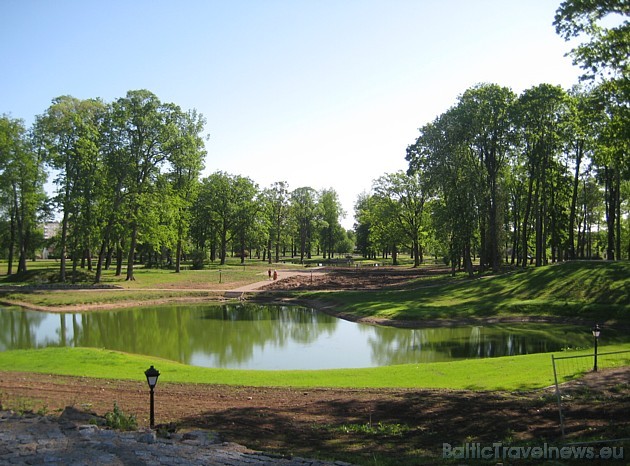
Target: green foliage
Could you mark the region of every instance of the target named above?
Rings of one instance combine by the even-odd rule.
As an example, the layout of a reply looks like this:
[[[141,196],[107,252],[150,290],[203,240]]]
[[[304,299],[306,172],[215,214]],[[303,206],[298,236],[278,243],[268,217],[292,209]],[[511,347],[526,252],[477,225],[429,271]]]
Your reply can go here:
[[[575,64],[579,64],[586,72],[585,78],[591,78],[598,75],[607,77],[607,71],[615,76],[621,76],[627,79],[629,75],[628,61],[630,54],[630,23],[627,19],[630,15],[630,7],[626,0],[564,0],[556,11],[554,23],[557,33],[567,41],[580,36],[587,36],[587,41],[580,44],[571,50]],[[606,24],[614,24],[608,28]]]
[[[195,270],[203,270],[205,265],[206,255],[204,251],[196,249],[191,253],[192,269]]]
[[[324,426],[324,428],[333,433],[341,433],[346,434],[350,433],[357,434],[362,434],[374,436],[378,436],[399,437],[404,435],[411,429],[407,425],[384,423],[380,422],[376,424],[370,422],[363,424],[344,424],[337,426]]]
[[[105,417],[106,425],[113,429],[125,431],[129,431],[136,430],[138,427],[137,421],[135,416],[131,414],[127,415],[120,409],[116,402],[114,403],[113,411],[105,413]]]

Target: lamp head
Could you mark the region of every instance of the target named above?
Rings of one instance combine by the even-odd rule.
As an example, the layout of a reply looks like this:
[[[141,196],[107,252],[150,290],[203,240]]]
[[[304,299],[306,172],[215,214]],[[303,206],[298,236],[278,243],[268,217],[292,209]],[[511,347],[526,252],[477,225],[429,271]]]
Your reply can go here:
[[[592,333],[593,335],[596,339],[599,338],[601,330],[598,324],[596,324],[592,329]]]
[[[152,389],[156,386],[158,378],[160,374],[158,370],[155,369],[153,365],[151,365],[150,368],[145,371],[145,376],[146,376],[149,387]]]

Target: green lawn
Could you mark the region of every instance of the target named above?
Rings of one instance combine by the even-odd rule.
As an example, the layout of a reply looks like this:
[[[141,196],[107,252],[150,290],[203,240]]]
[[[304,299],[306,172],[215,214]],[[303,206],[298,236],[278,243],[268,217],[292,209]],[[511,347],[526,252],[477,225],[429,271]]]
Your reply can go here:
[[[472,280],[459,279],[448,282],[439,279],[419,280],[404,290],[367,292],[348,292],[328,293],[316,292],[302,293],[302,297],[334,304],[335,308],[341,312],[358,317],[372,317],[399,320],[421,321],[429,319],[470,320],[495,317],[568,317],[603,323],[630,322],[630,262],[571,262],[540,268],[530,268],[496,276],[486,276]]]
[[[450,362],[398,365],[373,368],[302,371],[262,371],[200,368],[154,358],[100,349],[82,348],[46,348],[34,350],[17,350],[0,352],[0,371],[18,371],[114,379],[144,380],[144,370],[153,364],[161,373],[160,382],[203,383],[249,386],[308,387],[401,388],[436,388],[484,390],[528,390],[550,386],[554,383],[550,354],[546,353],[509,357],[478,359]],[[630,364],[630,344],[600,347],[600,353],[617,351],[627,352],[605,358],[605,367],[616,367]],[[579,375],[591,365],[590,359],[585,359],[582,367],[576,367],[569,377]],[[556,355],[591,355],[592,349],[567,353],[556,353]]]

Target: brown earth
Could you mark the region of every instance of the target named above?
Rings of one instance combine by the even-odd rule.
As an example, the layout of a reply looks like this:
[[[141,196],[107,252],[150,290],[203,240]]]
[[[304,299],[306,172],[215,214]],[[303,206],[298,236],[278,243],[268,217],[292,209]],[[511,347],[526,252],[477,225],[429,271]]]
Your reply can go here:
[[[253,449],[287,455],[314,456],[351,461],[358,464],[373,464],[375,458],[389,458],[395,464],[433,464],[439,460],[443,443],[480,442],[488,446],[495,442],[540,444],[560,441],[559,419],[554,391],[550,389],[521,393],[435,390],[313,389],[261,388],[193,384],[159,383],[156,389],[156,421],[158,428],[183,430],[195,428],[205,428],[219,432],[225,440],[241,444]],[[140,425],[148,425],[148,389],[145,383],[6,372],[0,372],[0,398],[2,407],[56,413],[68,405],[104,416],[117,403],[124,413],[136,415]],[[628,438],[630,433],[630,368],[589,373],[584,379],[566,384],[563,390],[567,434],[568,438]],[[359,432],[359,427],[370,425],[373,429]]]
[[[464,442],[479,442],[485,446],[496,442],[524,444],[539,446],[544,442],[558,443],[562,442],[556,396],[553,388],[527,392],[483,392],[415,389],[314,389],[260,388],[213,385],[165,383],[161,381],[156,389],[156,421],[159,429],[179,429],[205,428],[219,432],[225,440],[238,443],[254,449],[281,454],[344,460],[359,464],[441,464],[442,444],[460,445]],[[114,401],[125,413],[136,415],[141,426],[148,425],[148,390],[146,383],[7,372],[0,372],[0,408],[57,413],[68,405],[101,415],[113,409]],[[628,439],[630,433],[630,367],[587,374],[584,378],[565,384],[562,390],[567,439]],[[399,286],[421,274],[444,274],[444,268],[418,270],[384,268],[333,270],[326,274],[303,274],[268,284],[267,289],[374,289]],[[572,460],[560,464],[578,464]],[[610,461],[605,464],[627,464]]]
[[[411,268],[389,267],[333,267],[322,269],[318,269],[309,276],[307,269],[302,270],[299,274],[295,274],[264,287],[265,290],[286,290],[290,291],[309,290],[376,290],[385,288],[392,289],[404,287],[412,280],[424,277],[437,276],[443,276],[451,270],[444,266],[437,265],[432,267]]]

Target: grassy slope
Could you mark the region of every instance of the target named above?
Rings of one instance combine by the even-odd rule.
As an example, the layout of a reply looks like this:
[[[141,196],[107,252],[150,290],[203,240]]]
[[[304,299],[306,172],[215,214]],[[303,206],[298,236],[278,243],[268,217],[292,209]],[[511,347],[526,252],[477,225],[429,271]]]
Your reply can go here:
[[[409,289],[400,291],[321,293],[305,293],[306,297],[335,303],[340,311],[359,317],[374,317],[398,320],[449,319],[467,319],[516,316],[556,316],[586,319],[601,322],[630,320],[630,262],[607,263],[603,262],[573,262],[541,268],[530,268],[509,274],[472,280],[459,280],[445,284],[437,284],[433,281],[419,281]]]
[[[115,379],[144,380],[144,370],[152,364],[162,373],[161,382],[205,383],[251,386],[308,387],[399,388],[435,388],[489,390],[527,390],[553,385],[553,377],[550,354],[542,354],[440,363],[411,364],[362,369],[348,369],[305,371],[258,371],[200,368],[163,360],[100,349],[80,348],[47,348],[36,350],[19,350],[0,352],[0,371],[18,371]],[[630,344],[602,347],[599,352],[626,351],[620,354],[606,357],[605,367],[630,366]],[[584,357],[579,368],[576,364],[574,375],[589,369],[592,359]],[[590,355],[590,350],[570,353]]]

